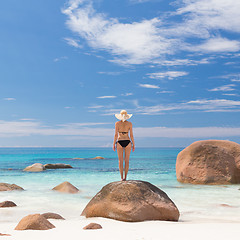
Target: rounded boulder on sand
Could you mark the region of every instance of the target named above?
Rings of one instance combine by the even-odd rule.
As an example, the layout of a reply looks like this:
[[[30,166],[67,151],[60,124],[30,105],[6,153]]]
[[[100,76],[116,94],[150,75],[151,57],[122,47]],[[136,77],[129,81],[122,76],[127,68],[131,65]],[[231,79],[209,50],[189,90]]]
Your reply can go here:
[[[178,154],[176,164],[176,172],[177,180],[182,183],[205,184],[233,184],[240,183],[240,145],[234,142],[222,140],[206,140],[202,141],[198,141],[193,143]]]
[[[109,218],[122,221],[131,222],[136,222],[148,220],[157,220],[174,221],[178,221],[180,215],[178,210],[176,206],[173,202],[167,195],[167,194],[155,186],[148,182],[133,180],[128,181],[124,181],[114,182],[110,183],[102,188],[100,192],[97,193],[87,205],[83,211],[81,215],[88,217],[102,217]]]
[[[39,214],[31,214],[33,215],[29,215],[21,219],[17,226],[16,226],[15,230],[48,230],[56,227],[52,224],[44,217]]]

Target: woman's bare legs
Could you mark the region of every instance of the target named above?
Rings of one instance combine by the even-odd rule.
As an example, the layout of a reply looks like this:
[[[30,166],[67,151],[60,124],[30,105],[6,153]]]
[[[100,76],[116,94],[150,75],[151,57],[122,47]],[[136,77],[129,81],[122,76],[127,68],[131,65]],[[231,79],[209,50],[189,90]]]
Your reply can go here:
[[[129,143],[125,148],[125,176],[123,180],[126,180],[127,178],[127,176],[129,168],[129,161],[131,150],[131,143]]]
[[[117,151],[119,162],[119,167],[121,178],[122,181],[123,179],[123,148],[118,142],[117,145]]]

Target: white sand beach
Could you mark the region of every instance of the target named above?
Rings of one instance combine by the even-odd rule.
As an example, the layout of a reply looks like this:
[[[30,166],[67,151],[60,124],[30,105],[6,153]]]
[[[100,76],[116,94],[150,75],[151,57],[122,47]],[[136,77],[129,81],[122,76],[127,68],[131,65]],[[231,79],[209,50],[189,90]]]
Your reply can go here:
[[[73,220],[50,220],[56,227],[55,229],[38,231],[40,230],[30,230],[20,231],[12,230],[16,227],[17,223],[5,223],[0,225],[0,232],[11,234],[11,236],[2,236],[1,239],[18,240],[25,240],[32,239],[36,240],[51,239],[69,239],[73,240],[86,239],[112,239],[146,240],[161,239],[168,240],[177,239],[181,240],[204,239],[219,239],[217,240],[234,239],[240,234],[239,222],[220,222],[216,223],[212,222],[180,222],[150,221],[134,223],[122,222],[109,219],[99,218],[91,218],[87,219],[84,217],[79,217],[79,219]],[[83,227],[91,222],[100,223],[103,228],[98,230],[83,230]]]

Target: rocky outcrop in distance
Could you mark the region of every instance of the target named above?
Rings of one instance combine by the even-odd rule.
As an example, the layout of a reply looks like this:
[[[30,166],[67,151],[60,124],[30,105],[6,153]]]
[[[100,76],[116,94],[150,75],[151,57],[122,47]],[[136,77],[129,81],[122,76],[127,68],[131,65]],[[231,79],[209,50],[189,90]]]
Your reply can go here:
[[[106,158],[99,156],[97,156],[93,158],[71,158],[74,160],[91,160],[100,159],[104,159]]]
[[[70,165],[68,164],[59,163],[55,163],[57,164],[46,164],[43,166],[47,169],[55,169],[70,168],[74,168]]]
[[[41,172],[45,170],[46,170],[46,169],[43,164],[39,163],[35,163],[35,164],[29,166],[24,169],[23,171],[34,172]]]
[[[167,194],[155,186],[148,182],[133,180],[128,181],[124,181],[114,182],[110,183],[105,186],[92,198],[83,211],[81,215],[87,217],[100,217],[109,218],[122,221],[131,222],[136,222],[150,220],[178,221],[180,215],[178,210],[176,206],[173,202],[167,195]]]
[[[205,140],[199,141],[193,143],[178,154],[176,164],[176,172],[177,180],[182,183],[201,184],[235,184],[240,183],[240,145],[234,142],[223,140]]]

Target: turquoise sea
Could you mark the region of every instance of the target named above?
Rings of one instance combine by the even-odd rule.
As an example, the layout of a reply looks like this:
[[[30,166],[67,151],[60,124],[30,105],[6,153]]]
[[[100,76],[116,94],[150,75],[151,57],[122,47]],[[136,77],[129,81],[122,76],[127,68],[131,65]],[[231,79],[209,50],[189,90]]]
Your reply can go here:
[[[120,175],[118,169],[118,164],[117,153],[109,148],[0,148],[0,182],[10,183],[14,183],[24,188],[24,191],[0,192],[0,202],[8,200],[14,201],[19,207],[13,208],[4,208],[0,209],[0,224],[4,222],[17,222],[26,215],[35,213],[54,212],[59,213],[67,219],[79,219],[82,211],[90,199],[105,185],[111,182],[120,180]],[[229,185],[209,186],[185,184],[181,184],[176,180],[175,169],[175,165],[177,154],[183,149],[177,148],[140,148],[130,155],[130,167],[128,175],[128,180],[142,180],[147,181],[155,185],[167,193],[169,197],[173,200],[179,209],[181,214],[180,221],[196,222],[203,221],[216,222],[229,221],[240,222],[240,185]],[[23,172],[24,168],[35,163],[64,163],[72,165],[73,169],[60,169],[48,170],[41,172]],[[77,194],[64,194],[53,191],[50,189],[67,180],[82,191]],[[105,159],[92,160],[97,156],[101,156]]]

